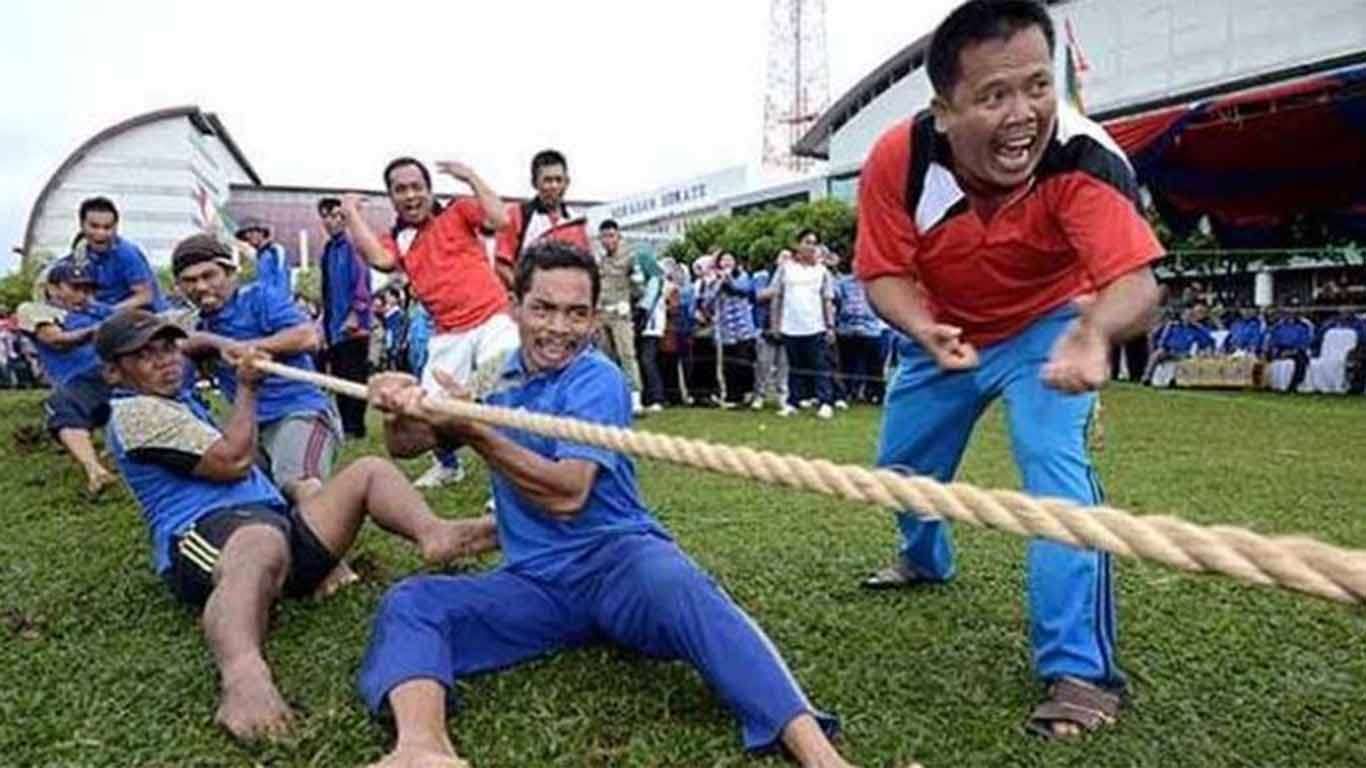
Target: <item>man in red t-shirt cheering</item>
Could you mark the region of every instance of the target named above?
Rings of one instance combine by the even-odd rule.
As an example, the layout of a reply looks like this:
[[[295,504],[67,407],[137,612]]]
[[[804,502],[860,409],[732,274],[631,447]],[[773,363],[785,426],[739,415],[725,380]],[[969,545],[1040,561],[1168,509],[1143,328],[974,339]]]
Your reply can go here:
[[[1029,494],[1101,504],[1101,490],[1084,441],[1097,390],[1107,381],[1111,345],[1143,330],[1159,296],[1150,266],[1164,251],[1139,211],[1137,182],[1125,156],[1099,126],[1059,102],[1053,75],[1054,30],[1046,9],[1032,0],[971,0],[954,11],[934,33],[926,66],[935,94],[928,110],[891,128],[879,139],[863,167],[855,270],[878,314],[903,333],[900,367],[886,401],[877,463],[951,480],[976,421],[993,399],[1004,397],[1013,453]],[[1028,586],[1034,666],[1050,693],[1027,721],[1031,730],[1046,737],[1069,737],[1114,721],[1125,681],[1115,661],[1115,621],[1109,555],[1035,539],[1028,551]],[[865,587],[882,588],[948,581],[956,572],[948,525],[904,512],[897,517],[904,542],[894,564],[868,578]]]
[[[368,264],[382,271],[403,270],[409,279],[413,295],[425,306],[436,328],[428,343],[427,363],[422,374],[423,388],[432,393],[443,392],[434,375],[439,370],[469,387],[476,373],[496,372],[519,344],[518,329],[508,313],[509,298],[487,255],[481,236],[484,230],[497,231],[508,225],[502,201],[471,168],[456,162],[439,162],[436,169],[469,186],[475,197],[459,198],[444,208],[434,199],[430,172],[420,161],[406,157],[392,160],[384,170],[384,182],[398,219],[390,233],[377,237],[358,212],[359,198],[350,196],[342,203],[349,234]],[[433,487],[459,481],[464,476],[452,452],[447,452],[414,484],[419,487]]]

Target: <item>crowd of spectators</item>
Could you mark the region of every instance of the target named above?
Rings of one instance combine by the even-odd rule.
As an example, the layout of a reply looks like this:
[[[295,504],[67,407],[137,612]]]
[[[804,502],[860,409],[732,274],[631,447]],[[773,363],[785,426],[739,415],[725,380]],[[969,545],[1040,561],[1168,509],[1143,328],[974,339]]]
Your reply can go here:
[[[1265,364],[1264,372],[1280,361],[1288,376],[1264,377],[1270,388],[1292,392],[1362,393],[1366,378],[1366,306],[1351,301],[1361,298],[1331,280],[1315,294],[1313,302],[1305,304],[1292,297],[1283,304],[1263,307],[1226,305],[1218,297],[1205,293],[1198,282],[1172,293],[1163,310],[1163,316],[1148,336],[1115,351],[1113,377],[1159,386],[1182,386],[1169,365],[1193,358],[1245,358]],[[1340,371],[1326,378],[1327,387],[1308,378],[1315,365]]]

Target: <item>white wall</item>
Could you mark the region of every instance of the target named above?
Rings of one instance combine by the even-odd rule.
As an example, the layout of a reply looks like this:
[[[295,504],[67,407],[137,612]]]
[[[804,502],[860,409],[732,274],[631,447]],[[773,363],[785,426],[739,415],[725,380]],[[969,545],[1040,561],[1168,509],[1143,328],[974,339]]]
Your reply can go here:
[[[120,211],[120,234],[142,246],[154,268],[168,264],[174,242],[203,228],[196,193],[201,186],[218,206],[226,200],[230,181],[250,182],[245,172],[216,137],[200,135],[185,116],[139,126],[98,145],[64,174],[38,214],[34,247],[64,256],[78,228],[77,213],[81,200],[101,194],[112,199]]]

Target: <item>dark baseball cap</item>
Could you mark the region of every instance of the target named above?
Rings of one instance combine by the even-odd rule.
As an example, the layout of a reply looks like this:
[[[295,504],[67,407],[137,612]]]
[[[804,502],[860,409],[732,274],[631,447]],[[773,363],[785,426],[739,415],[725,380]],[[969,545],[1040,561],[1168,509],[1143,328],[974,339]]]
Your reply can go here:
[[[116,313],[101,324],[95,338],[95,347],[100,358],[107,362],[112,362],[118,357],[136,352],[154,340],[161,338],[183,338],[188,336],[183,329],[153,313],[140,309],[128,309]]]
[[[236,269],[232,254],[229,248],[215,237],[208,234],[197,234],[177,242],[172,254],[172,274],[178,277],[184,269],[200,263],[211,261],[219,264],[227,269]]]
[[[86,266],[73,261],[64,259],[53,264],[47,272],[47,282],[51,284],[63,283],[72,284],[85,284],[94,285],[97,281]]]

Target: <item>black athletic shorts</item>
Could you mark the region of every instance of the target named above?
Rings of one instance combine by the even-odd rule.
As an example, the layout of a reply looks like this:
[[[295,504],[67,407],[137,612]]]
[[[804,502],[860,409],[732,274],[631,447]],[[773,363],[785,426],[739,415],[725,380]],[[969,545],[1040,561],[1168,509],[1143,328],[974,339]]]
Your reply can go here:
[[[110,389],[97,368],[70,379],[66,384],[54,388],[44,404],[47,430],[54,436],[62,429],[77,429],[92,431],[105,425],[110,417]]]
[[[311,594],[337,564],[338,560],[318,539],[293,507],[285,514],[262,505],[216,511],[197,521],[190,529],[171,542],[171,567],[163,575],[173,593],[182,602],[197,608],[203,607],[214,587],[213,573],[220,551],[235,531],[247,525],[269,525],[285,535],[290,553],[290,569],[283,588],[285,597],[303,597]]]

